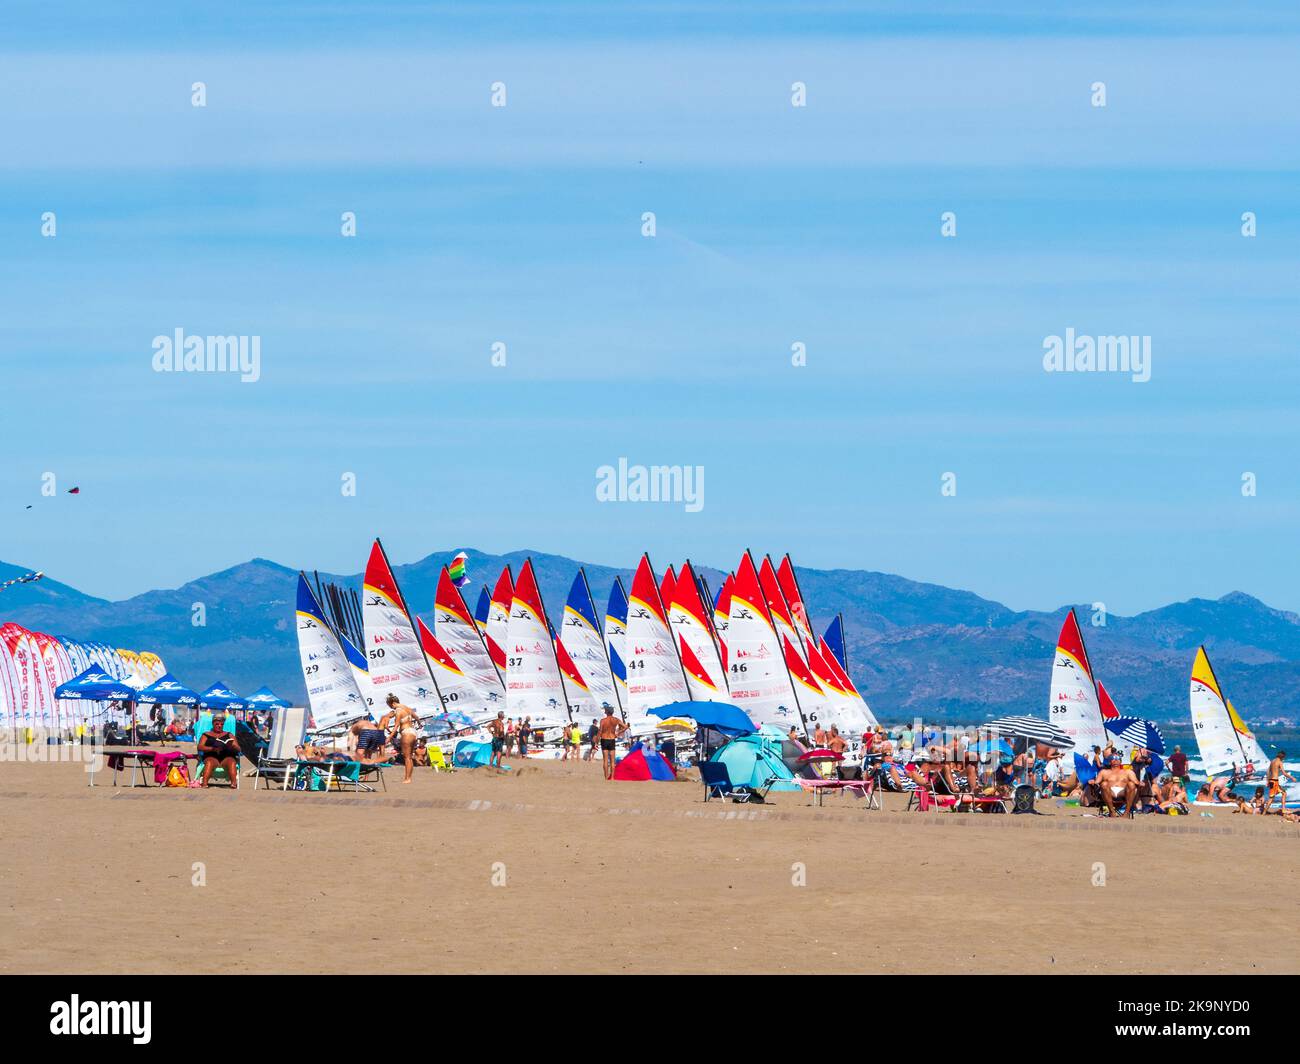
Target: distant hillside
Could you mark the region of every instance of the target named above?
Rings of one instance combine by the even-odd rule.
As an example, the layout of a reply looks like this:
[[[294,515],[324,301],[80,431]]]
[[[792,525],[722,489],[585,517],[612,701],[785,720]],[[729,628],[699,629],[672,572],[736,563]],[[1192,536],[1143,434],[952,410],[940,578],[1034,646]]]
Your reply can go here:
[[[845,615],[852,674],[879,716],[894,721],[920,714],[929,719],[971,720],[1009,711],[1044,713],[1052,653],[1067,606],[1051,613],[1014,611],[972,593],[871,571],[798,569],[799,580],[818,630],[838,611]],[[184,681],[204,686],[220,677],[240,691],[268,683],[287,698],[305,698],[297,660],[293,614],[296,571],[264,559],[256,559],[171,589],[150,591],[118,603],[97,599],[50,578],[0,592],[0,621],[12,620],[34,629],[157,652]],[[1296,717],[1300,703],[1300,617],[1236,591],[1218,600],[1193,599],[1130,617],[1109,616],[1105,627],[1092,627],[1089,607],[1078,606],[1095,669],[1122,709],[1164,720],[1186,720],[1189,665],[1197,645],[1204,641],[1235,703],[1252,718]],[[412,609],[429,619],[439,569],[459,548],[451,548],[394,568]],[[579,563],[566,557],[530,552],[549,613],[557,618]],[[472,609],[481,584],[491,584],[506,563],[517,574],[530,551],[493,556],[468,548],[471,583],[464,591]],[[600,611],[616,574],[628,585],[632,571],[587,564],[586,573]],[[716,592],[723,574],[703,564],[697,568]],[[29,569],[0,563],[0,582]],[[360,575],[320,575],[360,588]],[[192,624],[194,603],[204,604],[206,626]]]

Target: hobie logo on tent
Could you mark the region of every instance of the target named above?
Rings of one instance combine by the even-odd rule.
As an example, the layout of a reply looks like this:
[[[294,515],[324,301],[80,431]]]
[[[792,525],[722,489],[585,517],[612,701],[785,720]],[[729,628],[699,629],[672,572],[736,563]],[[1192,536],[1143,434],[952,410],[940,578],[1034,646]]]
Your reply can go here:
[[[155,372],[238,372],[242,382],[250,383],[260,380],[260,335],[230,335],[186,336],[183,328],[177,327],[172,335],[157,335],[152,342],[153,354],[152,365]]]
[[[148,1044],[151,1039],[151,1001],[139,1002],[118,1001],[114,1002],[82,1001],[75,993],[69,1001],[56,1001],[51,1004],[50,1032],[55,1035],[94,1035],[131,1036],[133,1043],[139,1045]]]
[[[596,470],[596,499],[600,502],[631,502],[684,503],[685,512],[695,513],[702,510],[704,505],[704,470],[702,466],[659,466],[629,465],[627,458],[619,457],[617,466],[603,465]]]

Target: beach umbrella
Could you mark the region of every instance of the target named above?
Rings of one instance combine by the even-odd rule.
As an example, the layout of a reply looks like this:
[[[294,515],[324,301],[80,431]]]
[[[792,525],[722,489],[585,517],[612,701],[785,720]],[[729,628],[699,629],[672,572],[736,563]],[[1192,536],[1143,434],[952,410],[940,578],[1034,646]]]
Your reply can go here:
[[[269,687],[263,686],[251,695],[246,697],[244,701],[248,709],[265,710],[275,710],[289,708],[291,703],[274,694]]]
[[[1002,736],[1012,736],[1054,747],[1063,751],[1074,747],[1074,740],[1058,727],[1045,720],[1029,716],[1007,716],[991,721],[984,725],[985,729],[995,732]]]
[[[647,710],[649,714],[662,719],[685,718],[695,721],[697,725],[714,729],[728,735],[752,734],[758,729],[743,711],[728,703],[709,701],[681,701]]]
[[[814,748],[799,755],[797,762],[839,762],[844,760],[843,755],[827,748]]]
[[[199,696],[199,707],[208,709],[235,710],[244,710],[248,708],[248,702],[237,695],[220,680],[213,684]]]
[[[1166,749],[1164,738],[1157,725],[1152,722],[1133,717],[1118,717],[1102,722],[1106,731],[1134,747],[1141,747],[1157,754],[1163,754]]]

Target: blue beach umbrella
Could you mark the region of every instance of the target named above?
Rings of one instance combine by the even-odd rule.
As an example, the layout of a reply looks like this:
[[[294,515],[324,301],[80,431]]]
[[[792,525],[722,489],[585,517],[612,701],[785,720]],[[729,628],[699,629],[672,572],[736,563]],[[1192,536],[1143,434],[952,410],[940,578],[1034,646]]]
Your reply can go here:
[[[1165,741],[1158,727],[1152,722],[1133,717],[1120,716],[1103,722],[1106,731],[1121,740],[1135,747],[1141,747],[1158,754],[1163,754],[1166,749]]]
[[[734,736],[754,733],[758,730],[749,717],[740,709],[728,703],[709,701],[681,701],[648,710],[649,714],[662,719],[682,717],[692,720],[702,727],[712,728],[725,734]]]

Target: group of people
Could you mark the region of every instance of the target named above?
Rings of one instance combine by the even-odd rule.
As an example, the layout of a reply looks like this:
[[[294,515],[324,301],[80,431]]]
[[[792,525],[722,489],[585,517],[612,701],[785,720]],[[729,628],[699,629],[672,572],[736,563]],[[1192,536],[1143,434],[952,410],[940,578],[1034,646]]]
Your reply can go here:
[[[627,723],[615,713],[612,707],[606,706],[603,718],[593,718],[589,727],[585,730],[575,721],[562,727],[561,743],[563,749],[561,761],[593,760],[599,748],[606,780],[612,778],[616,760],[617,742],[628,729]],[[499,711],[497,717],[488,723],[488,728],[492,741],[491,765],[500,769],[502,757],[510,756],[517,741],[519,756],[526,757],[529,742],[535,738],[531,717],[525,717],[519,728],[515,729],[512,718],[506,718],[504,711]],[[582,749],[585,742],[587,746],[585,754]]]

